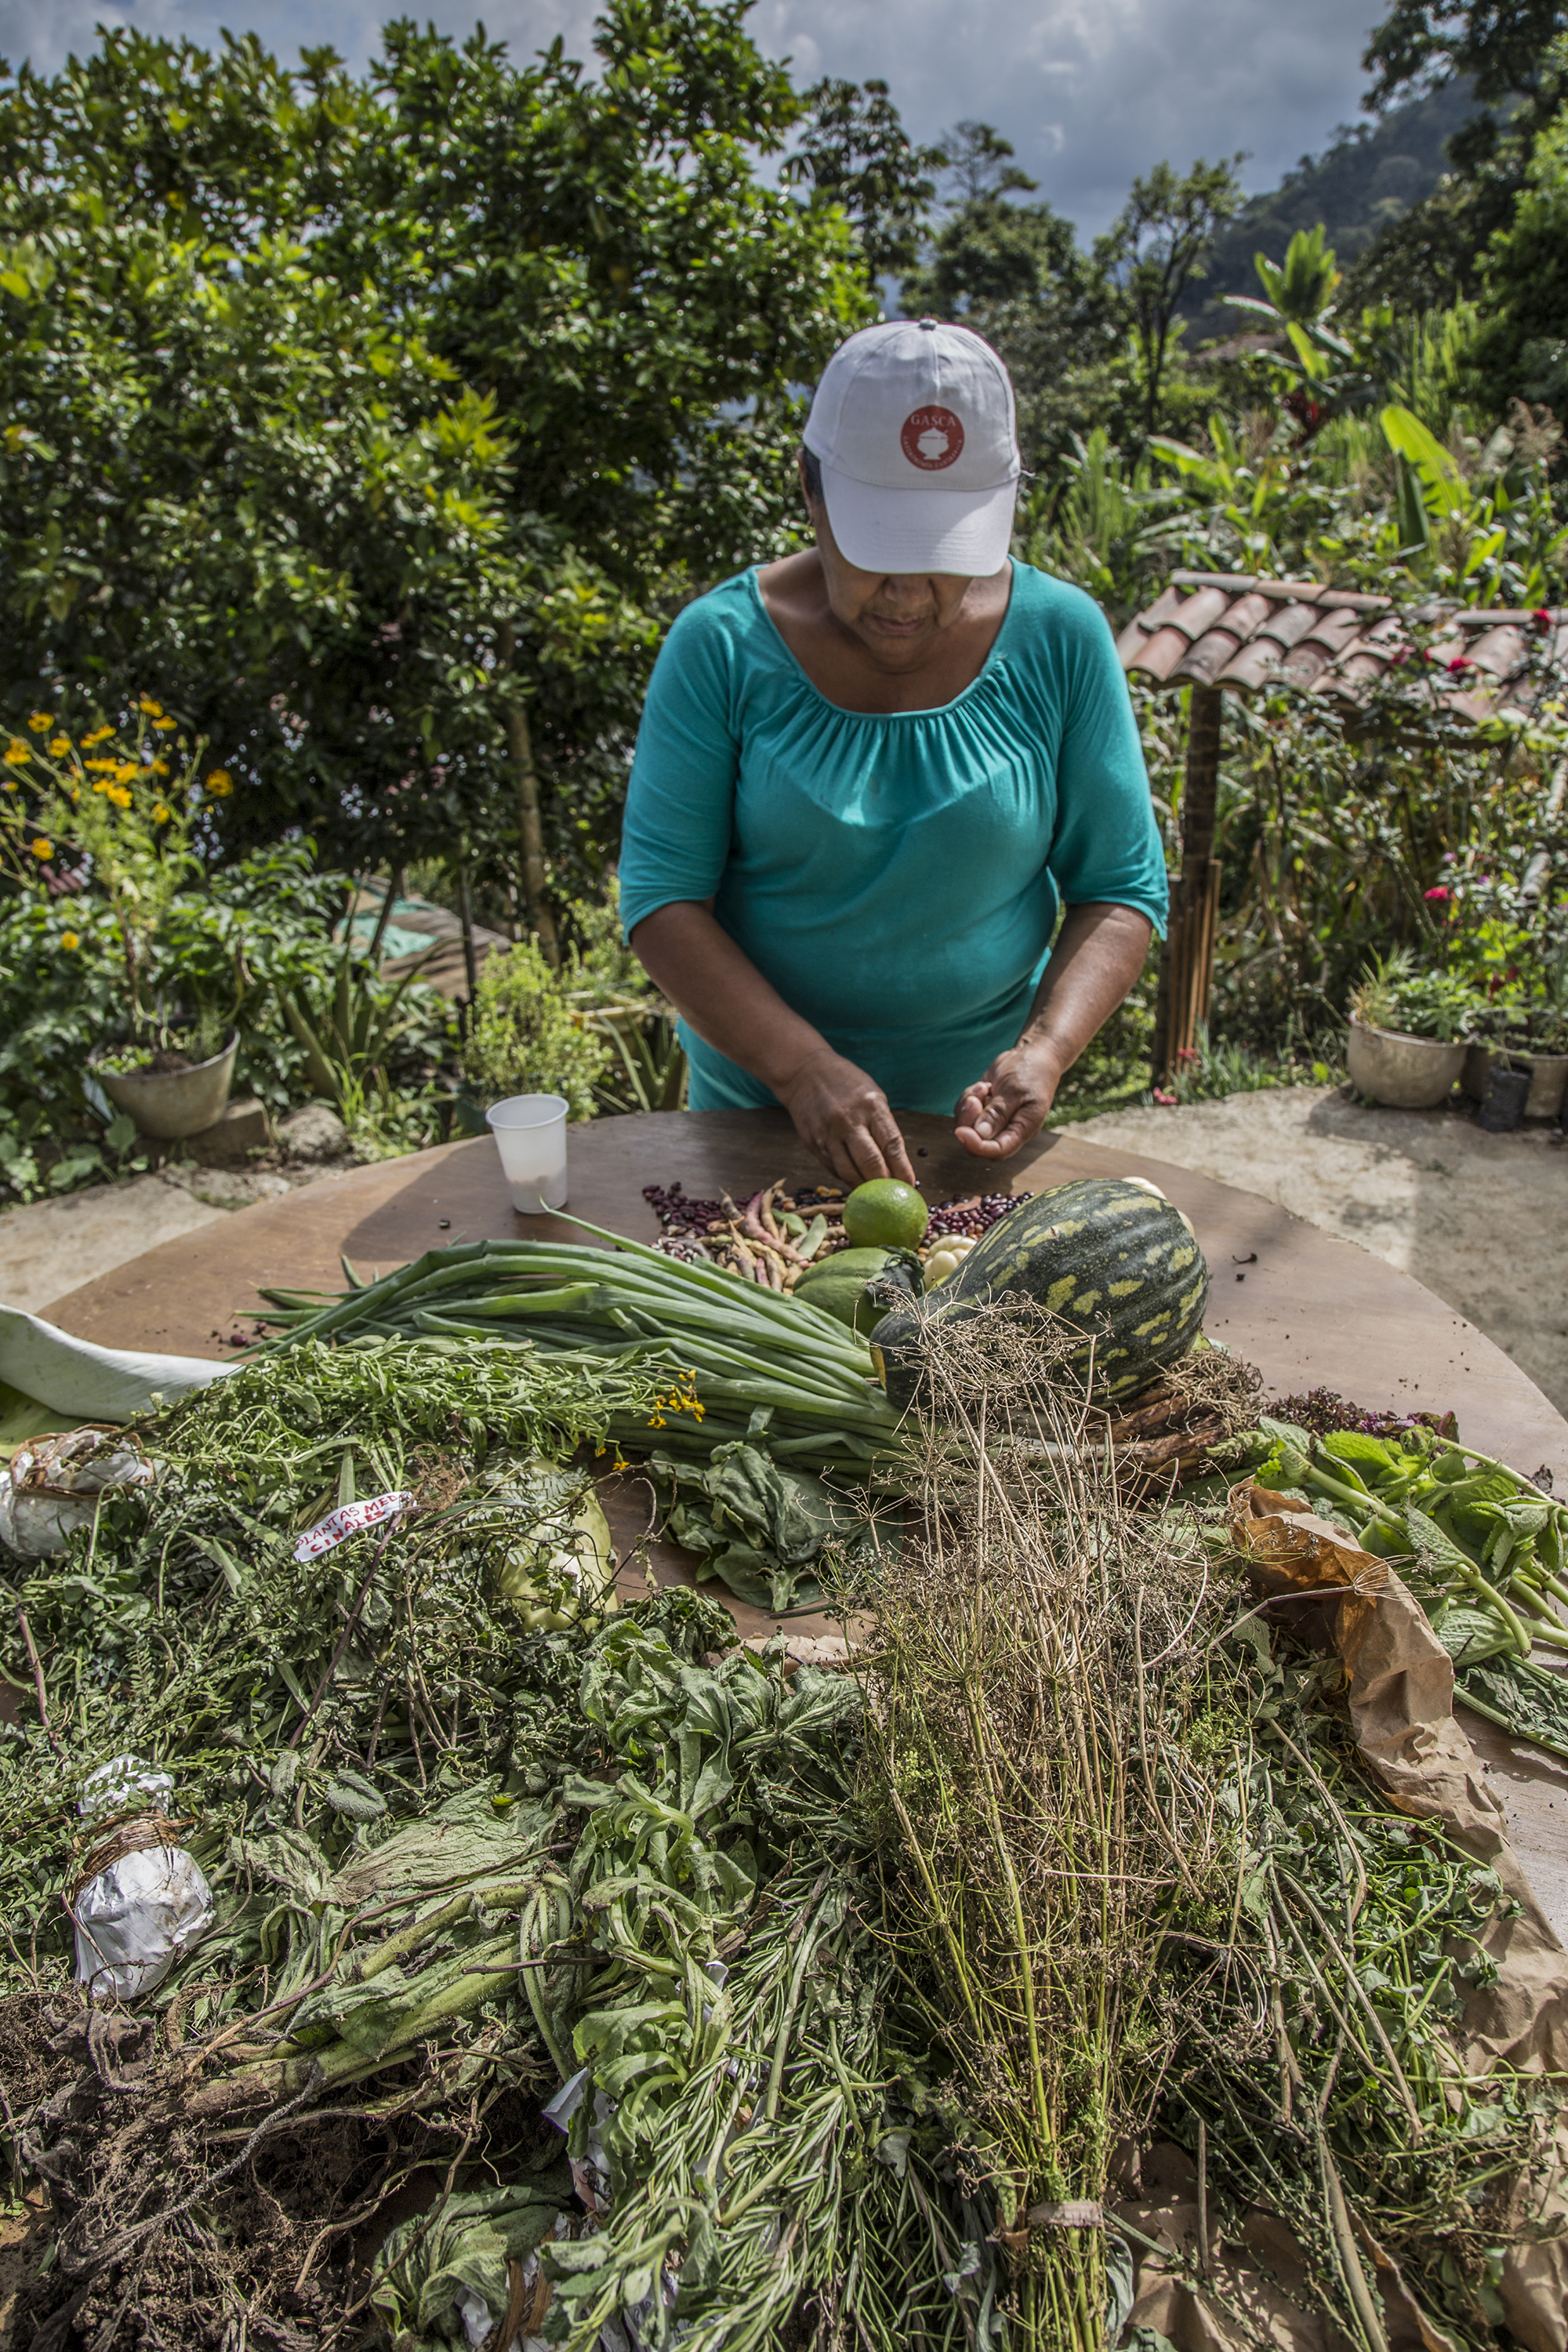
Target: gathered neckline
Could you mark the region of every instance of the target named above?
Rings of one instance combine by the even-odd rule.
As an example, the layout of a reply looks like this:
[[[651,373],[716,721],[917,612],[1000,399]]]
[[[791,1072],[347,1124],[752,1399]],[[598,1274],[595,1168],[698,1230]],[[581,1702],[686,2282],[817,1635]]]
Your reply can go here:
[[[994,667],[1000,667],[1001,649],[1014,616],[1020,566],[1009,556],[1010,577],[1007,605],[981,669],[963,689],[942,704],[903,711],[876,712],[853,709],[828,698],[809,676],[768,609],[760,586],[760,565],[752,566],[745,574],[752,598],[778,646],[804,687],[827,709],[841,717],[875,724],[942,717],[957,709],[987,683]]]

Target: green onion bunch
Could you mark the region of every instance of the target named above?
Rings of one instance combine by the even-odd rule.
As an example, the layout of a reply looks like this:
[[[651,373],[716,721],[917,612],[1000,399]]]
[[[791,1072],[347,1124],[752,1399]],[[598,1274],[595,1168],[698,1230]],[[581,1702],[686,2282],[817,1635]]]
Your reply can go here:
[[[317,1340],[352,1348],[414,1341],[533,1352],[590,1374],[648,1373],[656,1382],[651,1408],[627,1410],[617,1395],[604,1416],[608,1440],[617,1446],[709,1456],[721,1444],[763,1433],[771,1453],[814,1469],[868,1475],[893,1445],[899,1417],[879,1391],[869,1350],[852,1331],[804,1301],[776,1295],[713,1266],[687,1264],[605,1232],[605,1248],[499,1239],[438,1249],[373,1284],[352,1286],[332,1298],[281,1290],[264,1291],[277,1335],[260,1343],[267,1353]]]

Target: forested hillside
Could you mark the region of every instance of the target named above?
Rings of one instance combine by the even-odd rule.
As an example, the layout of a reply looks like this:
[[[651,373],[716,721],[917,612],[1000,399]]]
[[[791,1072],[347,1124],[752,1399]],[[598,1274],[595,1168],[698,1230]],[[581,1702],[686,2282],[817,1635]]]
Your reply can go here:
[[[1205,278],[1191,289],[1183,309],[1194,343],[1235,332],[1236,316],[1218,298],[1256,292],[1255,255],[1281,263],[1292,235],[1321,223],[1343,268],[1360,259],[1378,238],[1432,192],[1450,166],[1447,142],[1479,113],[1471,83],[1462,78],[1373,121],[1344,127],[1320,154],[1304,156],[1276,189],[1251,198],[1216,237],[1206,261]]]

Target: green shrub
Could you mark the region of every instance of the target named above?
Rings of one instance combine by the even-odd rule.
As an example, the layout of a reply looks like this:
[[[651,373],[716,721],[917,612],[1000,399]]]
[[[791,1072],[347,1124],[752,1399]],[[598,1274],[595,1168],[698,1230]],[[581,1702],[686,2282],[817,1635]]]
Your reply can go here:
[[[535,941],[529,940],[489,956],[478,978],[472,1022],[463,1055],[463,1074],[475,1093],[488,1103],[522,1093],[554,1093],[566,1098],[575,1119],[594,1116],[594,1090],[609,1068],[610,1053],[588,1030],[566,999],[559,977],[551,971]]]
[[[1351,1015],[1370,1026],[1448,1044],[1466,1034],[1485,1004],[1469,976],[1464,971],[1422,967],[1408,946],[1400,946],[1369,961],[1350,999]]]
[[[89,1076],[93,1050],[124,1032],[127,973],[112,910],[93,885],[51,893],[42,877],[32,887],[0,898],[0,1198],[27,1199],[136,1169],[128,1122],[118,1121]],[[331,933],[345,895],[345,877],[318,870],[311,843],[299,839],[215,864],[175,894],[165,909],[145,976],[148,1004],[237,1023],[241,1034],[235,1091],[258,1096],[276,1114],[308,1099],[315,1090],[303,1049],[279,1010],[281,992],[317,994],[331,984],[342,960]],[[403,998],[397,1033],[382,1057],[395,1090],[425,1089],[447,1046],[449,1010],[433,990],[416,984]],[[395,983],[378,979],[366,984],[384,1006],[395,997]]]

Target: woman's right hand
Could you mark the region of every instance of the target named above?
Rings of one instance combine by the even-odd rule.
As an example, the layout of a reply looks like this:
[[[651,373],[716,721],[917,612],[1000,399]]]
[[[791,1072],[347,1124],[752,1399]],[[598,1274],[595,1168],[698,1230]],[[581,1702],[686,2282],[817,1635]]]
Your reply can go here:
[[[873,1178],[894,1176],[912,1185],[917,1181],[905,1142],[886,1098],[870,1076],[826,1046],[807,1056],[778,1095],[802,1139],[833,1174],[850,1186]]]

